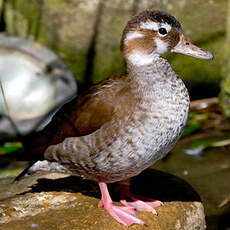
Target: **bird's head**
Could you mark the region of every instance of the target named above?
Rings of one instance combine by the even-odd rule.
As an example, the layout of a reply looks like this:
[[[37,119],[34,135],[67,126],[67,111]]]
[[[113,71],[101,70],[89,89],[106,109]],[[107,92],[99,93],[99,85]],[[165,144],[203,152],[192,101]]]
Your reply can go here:
[[[205,59],[209,59],[213,58],[211,53],[194,45],[190,42],[184,37],[180,23],[172,16],[164,11],[150,10],[145,10],[132,18],[127,24],[123,32],[121,43],[121,49],[127,62],[128,62],[134,65],[141,65],[150,64],[155,56],[156,55],[160,55],[171,52],[181,53],[198,58]]]

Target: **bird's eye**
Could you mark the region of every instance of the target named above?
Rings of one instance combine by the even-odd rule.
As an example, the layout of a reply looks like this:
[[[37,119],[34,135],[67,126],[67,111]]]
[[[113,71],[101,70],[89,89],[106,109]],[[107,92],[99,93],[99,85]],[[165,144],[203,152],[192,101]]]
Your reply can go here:
[[[163,28],[159,28],[158,32],[162,35],[166,35],[167,34],[167,30],[166,29],[162,27]]]

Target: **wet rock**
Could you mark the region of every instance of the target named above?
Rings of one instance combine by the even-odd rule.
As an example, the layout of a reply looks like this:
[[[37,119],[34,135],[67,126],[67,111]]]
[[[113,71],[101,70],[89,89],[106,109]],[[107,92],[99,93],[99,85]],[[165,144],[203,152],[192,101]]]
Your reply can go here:
[[[60,174],[50,174],[40,179],[39,176],[30,176],[21,181],[16,183],[11,183],[13,178],[4,178],[0,180],[0,229],[12,229],[77,229],[81,230],[86,229],[127,229],[115,221],[103,208],[99,208],[98,204],[100,197],[100,193],[97,184],[91,181],[83,180],[81,178],[72,176],[64,177]],[[151,213],[137,212],[137,214],[147,225],[145,229],[165,229],[169,230],[180,229],[205,229],[205,220],[203,206],[200,200],[199,196],[191,186],[181,179],[172,175],[158,171],[149,169],[133,179],[131,185],[131,190],[137,194],[155,198],[164,202],[163,206],[157,208],[158,216]],[[143,226],[133,225],[128,229],[143,229]],[[112,191],[112,197],[117,203],[118,197]],[[113,191],[115,185],[111,184],[109,190]]]

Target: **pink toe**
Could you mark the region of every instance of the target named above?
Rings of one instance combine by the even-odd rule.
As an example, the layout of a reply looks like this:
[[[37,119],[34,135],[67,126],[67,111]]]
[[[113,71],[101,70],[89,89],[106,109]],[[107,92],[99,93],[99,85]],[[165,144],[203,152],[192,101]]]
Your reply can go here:
[[[103,207],[103,203],[102,200],[98,203],[98,207]]]
[[[136,215],[134,210],[128,209],[126,208],[128,207],[124,207],[112,206],[112,211],[115,215],[115,216],[111,214],[111,211],[108,211],[117,221],[125,225],[129,226],[133,224],[139,224],[143,225],[145,223],[139,219]],[[121,220],[122,222],[118,221]],[[118,216],[118,220],[117,218]]]
[[[131,193],[129,189],[129,185],[125,185],[122,184],[118,185],[118,187],[117,192],[118,190],[121,194],[122,199],[120,201],[124,206],[136,208],[134,209],[141,211],[152,212],[153,214],[157,214],[155,208],[163,204],[161,201],[156,200],[149,198],[148,198],[141,196],[137,196]]]
[[[155,208],[160,206],[164,204],[160,201],[156,200],[151,202],[145,202],[148,204],[152,207]]]
[[[110,215],[117,221],[127,227],[133,224],[139,224],[144,225],[144,222],[139,219],[136,215],[135,210],[134,212],[134,207],[129,206],[121,207],[112,205],[112,200],[109,194],[108,189],[106,184],[101,177],[99,180],[99,186],[101,191],[102,197],[102,198],[98,205],[101,207],[103,206]]]

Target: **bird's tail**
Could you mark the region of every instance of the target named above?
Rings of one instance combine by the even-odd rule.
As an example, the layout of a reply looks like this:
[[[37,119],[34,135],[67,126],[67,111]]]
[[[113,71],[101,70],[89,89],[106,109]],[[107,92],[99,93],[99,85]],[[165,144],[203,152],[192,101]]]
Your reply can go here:
[[[29,169],[30,169],[35,162],[30,162],[28,166],[18,175],[16,177],[13,181],[13,183],[22,179],[22,177],[23,179],[25,175],[28,174]]]

